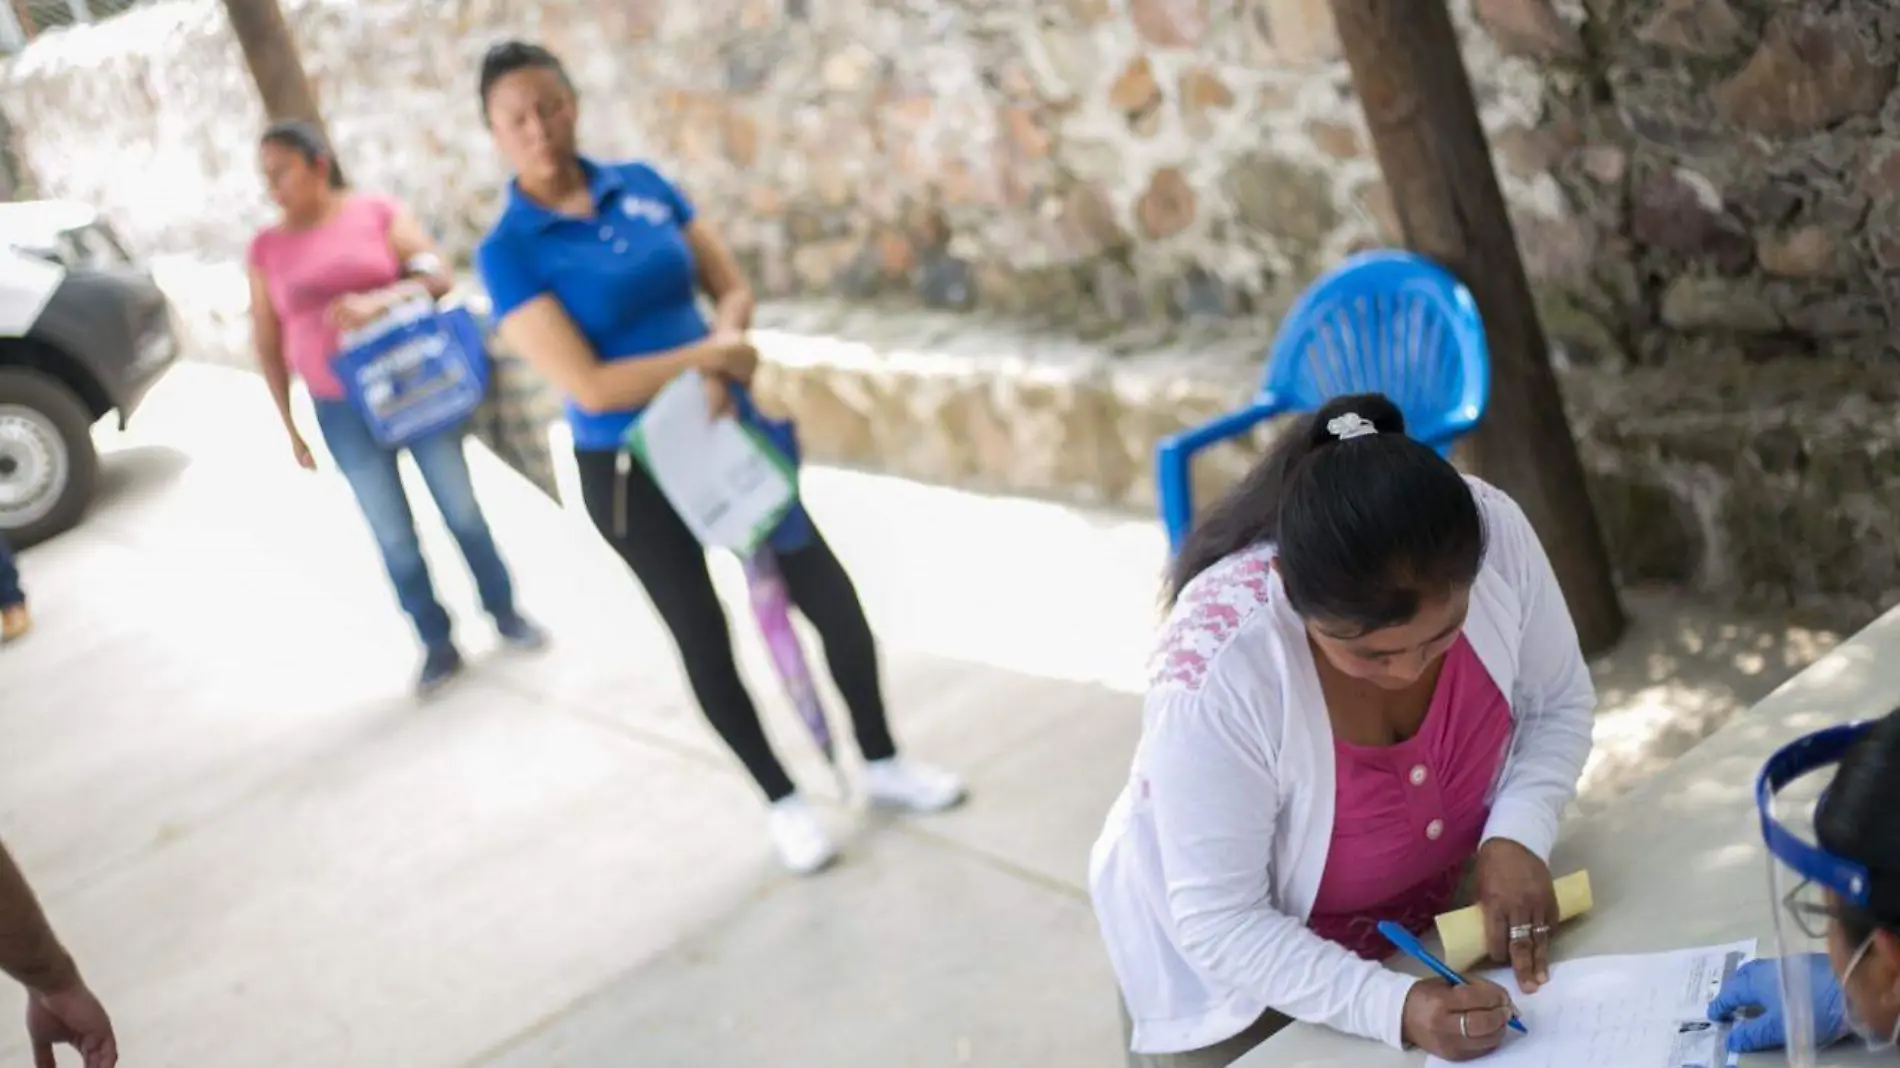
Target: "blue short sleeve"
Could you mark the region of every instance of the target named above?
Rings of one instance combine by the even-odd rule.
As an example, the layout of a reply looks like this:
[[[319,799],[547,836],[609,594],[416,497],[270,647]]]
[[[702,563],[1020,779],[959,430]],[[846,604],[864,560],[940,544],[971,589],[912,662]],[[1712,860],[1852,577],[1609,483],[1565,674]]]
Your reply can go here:
[[[475,258],[478,273],[491,301],[493,318],[498,322],[527,302],[552,290],[542,282],[526,249],[498,234],[491,234],[478,247]]]
[[[644,162],[626,164],[623,176],[629,187],[652,196],[668,205],[673,214],[675,224],[683,229],[696,218],[696,209],[691,201],[680,188]]]

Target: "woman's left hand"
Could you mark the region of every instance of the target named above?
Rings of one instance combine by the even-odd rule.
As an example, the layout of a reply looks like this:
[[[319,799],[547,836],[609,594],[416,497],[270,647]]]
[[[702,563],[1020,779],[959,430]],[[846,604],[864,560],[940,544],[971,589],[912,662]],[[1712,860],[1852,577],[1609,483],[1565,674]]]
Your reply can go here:
[[[1530,994],[1549,979],[1549,936],[1559,917],[1553,880],[1548,866],[1525,846],[1510,840],[1495,837],[1481,845],[1476,861],[1476,895],[1485,919],[1487,952],[1495,960],[1511,964],[1522,992]]]
[[[339,331],[346,331],[359,329],[373,321],[386,310],[384,301],[375,294],[350,294],[337,299],[330,304],[326,315],[331,327]]]

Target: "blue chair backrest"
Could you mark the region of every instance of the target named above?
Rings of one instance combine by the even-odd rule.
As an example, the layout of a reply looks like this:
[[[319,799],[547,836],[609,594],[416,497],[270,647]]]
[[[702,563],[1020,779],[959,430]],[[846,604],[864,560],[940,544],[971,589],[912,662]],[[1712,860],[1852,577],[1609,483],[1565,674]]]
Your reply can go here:
[[[1378,250],[1354,256],[1315,282],[1290,311],[1273,341],[1262,391],[1292,410],[1311,411],[1340,394],[1376,392],[1389,396],[1405,414],[1409,435],[1444,450],[1452,438],[1472,427],[1483,412],[1489,385],[1488,348],[1475,302],[1464,285],[1439,265],[1406,251]]]

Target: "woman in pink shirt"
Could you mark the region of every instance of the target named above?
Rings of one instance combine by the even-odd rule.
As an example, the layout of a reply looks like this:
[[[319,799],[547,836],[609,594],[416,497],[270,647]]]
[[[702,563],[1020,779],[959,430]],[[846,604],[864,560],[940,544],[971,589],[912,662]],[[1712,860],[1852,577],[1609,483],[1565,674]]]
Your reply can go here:
[[[1480,979],[1459,988],[1382,967],[1392,950],[1375,928],[1388,919],[1420,933],[1450,907],[1468,872],[1486,921],[1490,954],[1513,967],[1518,988],[1530,993],[1548,978],[1550,930],[1557,916],[1548,857],[1590,748],[1594,691],[1551,567],[1523,512],[1502,491],[1459,473],[1429,447],[1408,437],[1400,410],[1383,395],[1339,396],[1287,430],[1271,455],[1198,524],[1172,565],[1169,617],[1157,640],[1141,738],[1129,779],[1091,856],[1091,896],[1123,994],[1132,1066],[1222,1068],[1295,1019],[1461,1061],[1498,1047],[1511,1011],[1508,991]]]
[[[260,162],[271,196],[282,211],[282,220],[254,237],[249,255],[254,335],[259,360],[299,465],[314,470],[315,462],[290,413],[289,382],[293,373],[305,381],[326,446],[352,489],[376,539],[401,606],[413,622],[425,651],[417,692],[427,695],[460,672],[463,661],[452,639],[450,618],[435,596],[393,450],[379,443],[331,368],[340,332],[368,324],[396,303],[422,295],[435,299],[447,292],[451,282],[426,232],[407,210],[390,198],[352,192],[322,136],[307,123],[273,124],[260,140]],[[413,443],[407,447],[475,579],[482,602],[507,645],[528,650],[545,644],[544,633],[516,610],[510,577],[475,496],[459,426]]]

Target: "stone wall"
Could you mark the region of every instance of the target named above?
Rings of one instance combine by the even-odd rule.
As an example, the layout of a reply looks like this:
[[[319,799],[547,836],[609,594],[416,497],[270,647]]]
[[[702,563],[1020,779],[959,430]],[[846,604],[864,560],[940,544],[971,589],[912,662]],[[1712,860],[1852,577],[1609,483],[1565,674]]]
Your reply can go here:
[[[4,112],[0,110],[0,201],[9,201],[27,199],[33,195],[33,184],[30,174],[26,172],[16,155],[11,127]]]
[[[1088,333],[1139,320],[1274,312],[1321,267],[1349,250],[1394,240],[1394,222],[1323,0],[285,0],[346,164],[360,182],[411,199],[456,251],[466,251],[494,212],[503,177],[476,114],[472,75],[481,50],[500,36],[536,36],[567,57],[583,94],[586,145],[600,155],[646,154],[671,171],[722,227],[767,295],[912,296],[935,305],[1047,316]],[[1688,342],[1741,348],[1753,356],[1880,353],[1900,313],[1900,98],[1894,92],[1900,5],[1865,0],[1453,0],[1486,126],[1551,331],[1574,351],[1656,361]],[[229,255],[266,215],[251,150],[262,117],[217,0],[167,0],[100,24],[48,35],[0,72],[17,155],[45,191],[102,203],[146,249]]]
[[[1841,360],[1755,362],[1736,352],[1711,352],[1656,367],[1565,366],[1559,374],[1593,498],[1622,584],[1688,588],[1716,603],[1780,612],[1850,631],[1900,601],[1900,424],[1900,384]],[[760,380],[765,402],[798,414],[807,451],[822,460],[994,491],[1053,497],[1155,514],[1154,446],[1161,438],[1238,406],[1257,384],[1260,337],[1220,320],[1080,340],[1065,330],[1024,331],[1021,325],[940,313],[897,315],[837,302],[768,306],[761,312],[762,346],[770,360]],[[1205,453],[1193,468],[1197,503],[1211,502],[1259,459],[1277,426]]]
[[[1343,251],[1380,242],[1389,213],[1323,0],[959,0],[701,0],[689,4],[647,0],[285,0],[347,169],[361,183],[410,198],[456,250],[466,250],[493,213],[502,176],[475,110],[474,69],[490,42],[515,33],[542,39],[568,60],[583,95],[586,147],[600,155],[646,154],[671,171],[720,225],[768,294],[912,294],[938,306],[1048,312],[1073,322],[1270,310]],[[0,77],[21,150],[47,188],[105,204],[148,249],[236,250],[265,213],[251,149],[262,119],[217,0],[171,0],[100,25],[46,37]],[[1484,87],[1486,125],[1502,135],[1538,121],[1547,78],[1532,61],[1504,56],[1486,34],[1471,32],[1468,51]],[[1506,176],[1514,201],[1531,214],[1560,210],[1554,179],[1518,169]]]
[[[696,0],[286,0],[345,162],[362,183],[412,199],[454,250],[465,251],[493,213],[502,176],[474,110],[472,75],[479,52],[503,35],[538,36],[568,58],[584,95],[587,145],[601,155],[647,154],[674,174],[722,226],[768,295],[915,296],[935,305],[1045,315],[1088,331],[1155,318],[1273,312],[1319,268],[1348,250],[1393,240],[1393,223],[1324,0]],[[1753,355],[1878,354],[1900,313],[1900,98],[1893,94],[1900,7],[1876,0],[1454,0],[1487,129],[1552,331],[1577,350],[1655,361],[1687,341],[1741,347]],[[98,25],[49,34],[0,72],[17,155],[45,191],[100,202],[147,249],[229,254],[266,215],[250,152],[262,117],[217,0],[167,0]]]
[[[1595,502],[1621,579],[1627,585],[1665,584],[1693,590],[1715,603],[1792,613],[1820,625],[1852,631],[1900,600],[1900,427],[1890,414],[1900,403],[1900,383],[1839,359],[1756,361],[1731,351],[1679,358],[1666,367],[1564,366],[1559,373]],[[814,460],[994,492],[1054,498],[1150,515],[1155,511],[1153,449],[1160,438],[1238,406],[1257,384],[1261,336],[1242,321],[1211,319],[1133,329],[1086,341],[1065,328],[1029,329],[1020,321],[964,312],[883,310],[850,300],[773,302],[760,306],[757,335],[766,359],[758,385],[762,404],[797,415],[806,451]],[[165,258],[158,265],[195,357],[237,366],[250,364],[246,286],[238,265]],[[1235,482],[1262,453],[1277,428],[1268,426],[1250,439],[1210,449],[1194,466],[1196,500],[1205,504]]]
[[[495,211],[503,177],[475,111],[473,69],[484,47],[507,34],[538,37],[567,57],[582,93],[586,144],[599,155],[645,154],[675,176],[723,229],[768,297],[842,301],[843,318],[774,353],[776,393],[805,417],[820,456],[931,478],[1147,508],[1147,452],[1156,436],[1243,395],[1276,312],[1315,272],[1349,250],[1394,241],[1394,221],[1323,0],[285,0],[347,167],[360,183],[408,198],[455,251],[466,251]],[[1900,596],[1899,446],[1884,355],[1900,319],[1900,6],[1881,0],[1453,0],[1484,122],[1560,364],[1597,500],[1625,579],[1679,581],[1742,603],[1817,608],[1849,624]],[[0,72],[15,154],[40,191],[102,203],[136,244],[200,261],[180,277],[218,277],[268,211],[250,159],[262,115],[217,0],[166,0],[96,26],[46,36]],[[204,335],[242,331],[242,288],[219,286]],[[889,300],[964,314],[891,317],[868,310]],[[1248,455],[1235,449],[1209,465],[1210,492]]]
[[[1894,92],[1900,37],[1900,7],[1877,0],[1666,0],[1599,4],[1605,17],[1584,27],[1589,80],[1551,98],[1545,129],[1572,210],[1596,245],[1593,270],[1562,281],[1639,356],[1655,361],[1687,340],[1719,342],[1755,358],[1821,355],[1862,357],[1883,354],[1900,320],[1900,288],[1892,269],[1900,265],[1900,96]]]

